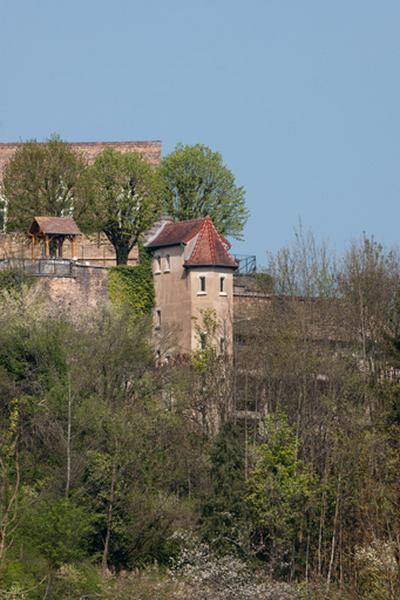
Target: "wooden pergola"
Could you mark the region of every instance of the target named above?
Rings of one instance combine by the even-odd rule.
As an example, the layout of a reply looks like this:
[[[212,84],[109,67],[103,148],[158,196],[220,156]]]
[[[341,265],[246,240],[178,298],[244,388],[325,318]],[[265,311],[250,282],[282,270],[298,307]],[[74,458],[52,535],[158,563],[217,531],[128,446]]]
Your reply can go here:
[[[44,241],[45,257],[48,258],[51,256],[50,247],[52,243],[56,243],[56,258],[62,258],[63,252],[63,244],[66,239],[70,240],[71,246],[71,255],[75,258],[76,246],[76,237],[82,234],[72,217],[65,217],[42,216],[35,217],[29,229],[32,245],[31,247],[33,260],[35,257],[35,247],[37,242],[41,240]]]

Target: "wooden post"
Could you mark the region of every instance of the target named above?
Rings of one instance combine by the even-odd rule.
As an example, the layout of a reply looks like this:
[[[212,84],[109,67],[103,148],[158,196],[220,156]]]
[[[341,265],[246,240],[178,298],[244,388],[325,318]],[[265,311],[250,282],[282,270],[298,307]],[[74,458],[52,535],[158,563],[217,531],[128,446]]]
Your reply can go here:
[[[47,235],[45,237],[45,254],[46,258],[49,258],[49,239]]]
[[[75,254],[76,250],[75,249],[75,238],[74,235],[71,239],[71,250],[72,258],[75,258]]]
[[[31,238],[31,257],[33,261],[35,257],[35,235],[32,235]]]

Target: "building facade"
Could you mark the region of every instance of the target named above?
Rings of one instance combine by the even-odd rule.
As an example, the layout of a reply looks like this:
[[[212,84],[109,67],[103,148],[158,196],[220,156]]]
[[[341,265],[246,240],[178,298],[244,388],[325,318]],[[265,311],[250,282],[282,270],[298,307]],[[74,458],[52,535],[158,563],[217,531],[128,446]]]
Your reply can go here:
[[[230,244],[216,229],[210,217],[177,222],[167,218],[160,220],[147,235],[145,246],[151,250],[155,292],[154,324],[157,353],[163,355],[169,352],[180,355],[185,355],[202,347],[208,342],[215,344],[220,352],[232,353],[233,335],[233,274],[237,267],[237,263],[229,252]],[[207,340],[206,336],[210,334],[205,325],[207,316],[214,320],[217,326],[213,334],[213,340]]]

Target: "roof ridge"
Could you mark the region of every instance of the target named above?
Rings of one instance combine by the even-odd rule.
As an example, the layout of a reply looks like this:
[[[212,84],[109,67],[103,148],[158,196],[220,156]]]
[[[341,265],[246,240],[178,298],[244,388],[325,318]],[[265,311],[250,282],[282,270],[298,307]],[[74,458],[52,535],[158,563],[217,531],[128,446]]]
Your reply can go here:
[[[192,260],[196,254],[197,250],[198,252],[198,247],[201,239],[202,239],[204,224],[203,225],[199,231],[198,230],[197,237],[193,250],[191,253],[190,260]]]
[[[32,218],[36,219],[40,218],[41,219],[45,218],[46,219],[70,219],[74,220],[75,219],[71,216],[55,215],[37,215]]]
[[[228,251],[231,246],[228,241],[225,238],[218,230],[215,226],[215,225],[212,221],[215,230],[220,241],[228,253]],[[225,245],[228,244],[228,248],[225,248]]]
[[[196,217],[198,218],[194,218],[177,221],[172,223],[172,224],[177,225],[181,223],[185,223],[197,221],[201,221],[206,219],[208,217]]]
[[[215,231],[215,228],[210,218],[208,218],[205,224],[208,230],[208,234],[211,253],[212,258],[215,262],[216,260],[216,254],[215,239],[212,234],[213,232],[213,227]]]

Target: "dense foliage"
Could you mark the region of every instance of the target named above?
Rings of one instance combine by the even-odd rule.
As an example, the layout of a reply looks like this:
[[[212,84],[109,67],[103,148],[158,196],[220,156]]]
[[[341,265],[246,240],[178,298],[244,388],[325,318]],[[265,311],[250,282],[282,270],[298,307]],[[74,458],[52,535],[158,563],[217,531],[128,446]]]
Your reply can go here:
[[[135,245],[143,240],[143,236],[163,210],[178,220],[183,220],[211,215],[220,233],[240,238],[248,217],[244,188],[236,186],[233,174],[224,164],[220,154],[203,145],[179,146],[156,167],[152,165],[138,152],[121,152],[108,148],[99,153],[91,165],[69,144],[55,135],[42,144],[34,140],[22,144],[6,165],[0,193],[0,226],[2,230],[26,232],[34,216],[73,216],[83,231],[88,233],[103,231],[115,249],[117,265],[127,264],[129,253]]]
[[[220,154],[201,144],[192,146],[186,145],[178,145],[174,151],[163,159],[160,168],[163,197],[166,212],[178,220],[183,220],[204,217],[208,215],[212,218],[217,228],[222,234],[241,239],[243,230],[248,218],[248,213],[245,203],[245,192],[243,188],[236,186],[234,175],[224,164]]]
[[[123,153],[110,149],[106,149],[97,156],[93,165],[89,166],[86,173],[87,187],[86,210],[82,221],[84,226],[90,230],[103,231],[116,250],[117,264],[126,264],[130,250],[137,244],[141,236],[154,222],[159,212],[160,208],[156,171],[140,153],[135,152]]]
[[[35,140],[29,141],[21,145],[17,150],[14,156],[6,165],[3,176],[2,185],[2,194],[6,200],[7,210],[7,229],[13,231],[22,231],[26,232],[34,217],[42,215],[59,216],[70,216],[74,214],[78,219],[80,214],[79,199],[84,193],[83,183],[86,166],[84,159],[72,149],[70,145],[55,135],[44,143],[39,143]]]

